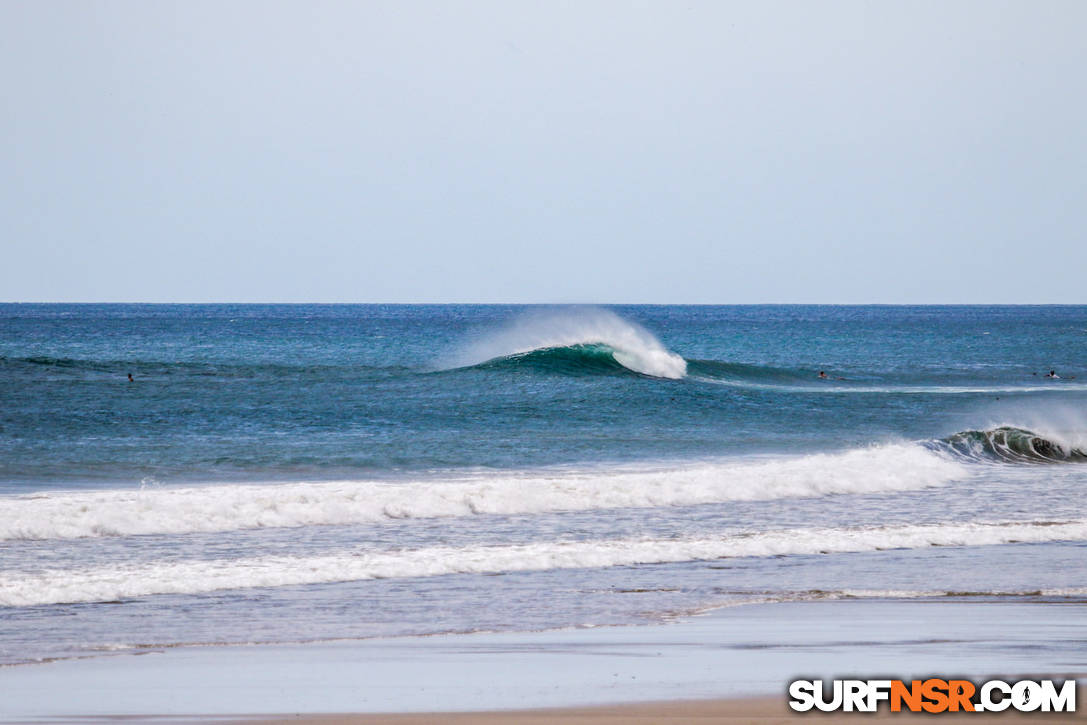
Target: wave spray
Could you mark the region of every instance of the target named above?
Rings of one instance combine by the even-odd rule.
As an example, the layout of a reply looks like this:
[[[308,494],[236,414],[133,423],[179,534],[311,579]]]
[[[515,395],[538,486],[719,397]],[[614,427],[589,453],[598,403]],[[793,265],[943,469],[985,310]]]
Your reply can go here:
[[[683,357],[669,350],[650,332],[608,310],[590,307],[572,307],[528,314],[515,320],[503,329],[472,344],[453,357],[450,367],[467,367],[496,360],[513,358],[537,351],[597,346],[605,348],[617,363],[634,372],[658,378],[680,379],[686,376],[687,364]]]

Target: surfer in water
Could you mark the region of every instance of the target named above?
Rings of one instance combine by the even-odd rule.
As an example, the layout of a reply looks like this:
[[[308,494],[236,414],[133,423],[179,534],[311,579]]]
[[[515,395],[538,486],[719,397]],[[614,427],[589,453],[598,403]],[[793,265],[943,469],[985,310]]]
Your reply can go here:
[[[1052,379],[1060,379],[1060,376],[1056,374],[1054,370],[1050,370],[1044,377]]]
[[[821,370],[820,372],[819,370],[818,377],[821,379],[829,379],[825,371]]]
[[[134,379],[132,373],[128,373],[127,378],[129,382],[134,382]]]

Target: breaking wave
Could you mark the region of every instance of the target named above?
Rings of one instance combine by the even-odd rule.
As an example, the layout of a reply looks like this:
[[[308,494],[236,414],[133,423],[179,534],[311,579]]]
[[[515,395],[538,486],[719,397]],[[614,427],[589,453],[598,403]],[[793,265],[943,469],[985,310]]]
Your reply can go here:
[[[171,561],[74,569],[0,573],[0,607],[115,600],[161,594],[192,594],[226,590],[342,582],[384,578],[409,578],[461,574],[479,574],[674,563],[728,558],[826,554],[950,546],[974,546],[1087,540],[1087,520],[1062,522],[1039,521],[887,526],[860,528],[804,528],[753,533],[738,533],[709,538],[667,539],[629,539],[543,542],[515,545],[423,548],[411,550],[349,551],[317,556],[271,556],[252,558]]]
[[[518,472],[400,483],[350,482],[232,485],[55,493],[0,497],[0,539],[67,539],[89,537],[212,532],[263,528],[371,523],[393,519],[459,517],[486,514],[506,515],[607,509],[697,505],[742,500],[764,500],[846,494],[869,494],[936,487],[970,475],[969,466],[945,454],[912,444],[894,444],[835,453],[766,460],[752,459],[709,462],[657,468]]]
[[[1087,462],[1087,447],[1072,441],[1062,440],[1056,435],[1044,435],[1028,430],[1010,426],[1002,426],[984,430],[969,430],[956,433],[938,442],[958,454],[969,459],[1022,463],[1058,463]]]
[[[684,358],[669,350],[647,330],[607,310],[594,308],[571,308],[533,314],[518,319],[504,330],[476,342],[452,357],[444,367],[456,368],[518,364],[542,366],[557,365],[559,369],[573,367],[620,367],[636,373],[656,378],[681,379],[687,374],[687,364]]]

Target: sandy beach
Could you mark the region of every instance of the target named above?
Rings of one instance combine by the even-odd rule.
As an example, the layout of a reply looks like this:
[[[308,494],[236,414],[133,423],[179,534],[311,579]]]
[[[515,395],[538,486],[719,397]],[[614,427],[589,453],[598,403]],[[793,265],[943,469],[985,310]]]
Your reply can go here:
[[[975,679],[1049,675],[1065,679],[1087,671],[1087,611],[1079,604],[1047,602],[972,601],[866,600],[785,603],[727,608],[661,625],[532,632],[489,633],[282,645],[162,648],[138,656],[123,654],[0,669],[4,720],[113,718],[224,719],[365,723],[700,722],[791,722],[823,715],[791,713],[786,707],[786,684],[795,678],[960,676]],[[1047,715],[1046,722],[1061,721],[1061,715]]]
[[[546,723],[560,723],[564,725],[606,725],[664,723],[671,725],[704,725],[708,723],[756,723],[762,725],[791,725],[817,720],[828,723],[844,722],[931,721],[932,715],[903,713],[847,714],[797,713],[790,710],[783,698],[763,697],[699,701],[682,701],[585,708],[559,708],[522,711],[460,713],[309,715],[284,716],[257,720],[261,723],[305,723],[315,725],[426,725],[432,723],[455,725],[540,725]],[[1054,713],[1044,714],[1007,713],[985,715],[969,714],[943,714],[939,721],[982,723],[1045,723],[1082,722],[1087,719],[1082,710],[1078,713],[1066,715]]]

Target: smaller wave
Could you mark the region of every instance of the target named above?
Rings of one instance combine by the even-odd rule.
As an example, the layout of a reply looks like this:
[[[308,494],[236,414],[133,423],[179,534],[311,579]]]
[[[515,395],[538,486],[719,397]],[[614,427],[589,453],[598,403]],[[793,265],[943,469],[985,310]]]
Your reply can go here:
[[[291,363],[267,361],[223,361],[203,362],[188,360],[126,359],[89,359],[43,356],[0,358],[0,366],[21,367],[29,374],[55,374],[67,377],[81,377],[87,373],[117,376],[123,380],[130,371],[139,379],[177,377],[186,378],[252,379],[320,376],[322,380],[356,380],[361,376],[383,375],[388,376],[415,373],[415,368],[401,365],[379,366],[354,363],[349,365]]]
[[[14,358],[15,362],[21,362],[32,365],[37,365],[61,367],[78,367],[90,363],[90,361],[86,361],[70,358],[60,358],[48,356],[32,356],[23,358]]]
[[[902,379],[901,375],[872,373],[860,375],[827,370],[828,377],[824,379],[818,377],[819,370],[809,367],[785,367],[702,359],[692,359],[688,361],[688,377],[693,381],[737,388],[792,393],[863,394],[930,395],[1000,394],[1026,394],[1044,392],[1077,392],[1087,390],[1087,384],[1065,381],[1039,381],[1022,383],[925,382],[914,377],[908,380]]]
[[[376,523],[396,519],[461,517],[485,514],[510,515],[611,509],[701,505],[731,501],[815,497],[838,494],[871,494],[936,487],[970,475],[967,465],[917,444],[894,444],[841,452],[767,460],[728,460],[649,469],[617,469],[496,473],[452,479],[395,483],[357,481],[351,482],[223,485],[160,489],[72,492],[0,497],[0,539],[68,539],[89,537],[201,533],[263,528]]]
[[[40,355],[24,357],[0,358],[0,364],[15,366],[25,366],[29,369],[50,369],[68,371],[109,371],[121,364],[115,361],[95,360]]]
[[[687,374],[687,363],[684,358],[669,350],[654,336],[642,327],[607,310],[595,308],[570,308],[526,315],[503,330],[478,341],[453,356],[444,367],[449,368],[473,367],[504,361],[508,364],[522,362],[532,363],[565,362],[572,359],[577,363],[599,364],[603,358],[609,357],[620,366],[636,373],[656,378],[681,379]]]
[[[1064,463],[1087,462],[1087,449],[1059,439],[1055,436],[1045,436],[1029,430],[1010,426],[1001,426],[990,429],[961,431],[937,442],[959,455],[973,460],[994,461],[1017,463]]]
[[[689,360],[688,364],[690,377],[706,381],[745,387],[811,386],[817,388],[822,381],[815,378],[817,372],[806,369],[784,368],[762,365],[729,362],[717,360]]]
[[[119,600],[161,594],[195,594],[226,590],[464,574],[483,574],[676,563],[744,557],[816,555],[947,546],[976,546],[1087,540],[1087,520],[1064,522],[981,522],[848,528],[806,528],[760,532],[739,532],[711,538],[553,541],[514,545],[424,548],[408,550],[352,551],[305,557],[275,556],[233,559],[163,561],[141,564],[124,564],[82,569],[54,569],[38,572],[0,572],[0,607]]]
[[[1087,391],[1087,383],[1062,385],[1036,384],[1017,385],[919,384],[852,379],[833,377],[827,380],[817,379],[817,372],[693,359],[689,364],[689,378],[697,382],[747,389],[787,393],[857,395],[863,394],[896,395],[956,395],[1062,393]]]

